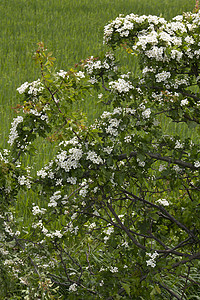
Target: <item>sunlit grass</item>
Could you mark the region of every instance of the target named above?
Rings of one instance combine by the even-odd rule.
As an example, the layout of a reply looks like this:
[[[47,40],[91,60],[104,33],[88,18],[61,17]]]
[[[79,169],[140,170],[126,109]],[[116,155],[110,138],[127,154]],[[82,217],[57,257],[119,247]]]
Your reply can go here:
[[[11,107],[20,101],[16,92],[16,88],[26,81],[31,81],[36,80],[39,75],[39,71],[35,66],[31,58],[37,42],[43,41],[48,48],[54,52],[54,55],[57,59],[57,67],[61,69],[67,69],[82,59],[92,55],[97,55],[103,48],[102,41],[104,25],[116,17],[120,14],[136,13],[137,14],[151,14],[162,15],[168,19],[184,11],[188,11],[193,9],[195,1],[179,0],[109,0],[75,0],[71,1],[67,0],[1,0],[0,5],[1,24],[0,29],[0,35],[1,39],[0,48],[0,110],[1,128],[0,145],[5,145],[5,139],[9,130],[10,122],[14,115]],[[91,101],[88,105],[93,109]],[[129,59],[128,64],[132,63]]]

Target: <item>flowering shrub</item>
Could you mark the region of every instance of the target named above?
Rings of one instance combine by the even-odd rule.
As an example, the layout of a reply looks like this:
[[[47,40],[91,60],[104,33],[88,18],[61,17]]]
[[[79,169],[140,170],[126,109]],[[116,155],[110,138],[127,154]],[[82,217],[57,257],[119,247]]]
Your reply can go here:
[[[11,148],[2,150],[0,157],[0,172],[2,212],[0,216],[1,223],[0,248],[2,278],[13,279],[12,290],[4,286],[6,299],[39,299],[103,299],[190,299],[191,294],[200,294],[199,264],[200,226],[199,212],[200,168],[199,132],[200,114],[199,71],[200,13],[186,13],[174,18],[169,22],[156,16],[140,16],[136,15],[120,16],[106,26],[104,32],[104,41],[111,49],[104,57],[98,58],[91,57],[83,61],[73,70],[56,72],[53,67],[54,59],[41,42],[35,54],[35,59],[41,70],[41,78],[31,83],[25,82],[18,90],[22,101],[18,107],[19,115],[13,120],[8,141]],[[39,170],[23,168],[26,155],[37,155],[37,141],[38,137],[54,142],[57,152],[53,158]],[[130,73],[122,74],[115,60],[115,50],[122,45],[127,45],[129,55],[137,55],[141,70],[138,75]],[[90,125],[80,110],[86,98],[97,90],[99,94],[96,100],[110,106]],[[29,223],[15,212],[15,204],[26,191],[28,196],[31,192],[36,200],[30,205]],[[163,129],[163,120],[175,122],[177,130],[171,134]],[[182,131],[183,126],[187,126],[189,134],[185,137]]]

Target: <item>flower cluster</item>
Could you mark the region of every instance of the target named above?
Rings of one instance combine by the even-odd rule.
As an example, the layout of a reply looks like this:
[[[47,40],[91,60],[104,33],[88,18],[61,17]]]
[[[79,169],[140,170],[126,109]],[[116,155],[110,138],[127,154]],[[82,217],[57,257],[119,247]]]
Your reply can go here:
[[[26,82],[20,86],[17,90],[20,94],[22,94],[26,92],[30,95],[33,95],[35,98],[44,88],[44,86],[41,82],[39,78],[38,80],[34,81],[31,83]]]
[[[28,112],[28,114],[32,114],[34,116],[40,117],[42,121],[44,121],[48,124],[49,122],[47,114],[45,112],[45,107],[42,111],[38,112],[38,111],[34,109],[30,109]]]
[[[40,214],[44,214],[46,211],[46,209],[42,208],[38,208],[40,207],[34,204],[36,203],[33,203],[32,214],[35,215]]]
[[[161,205],[165,206],[169,206],[169,202],[165,199],[160,199],[155,202],[159,203]]]
[[[108,70],[113,69],[114,65],[114,55],[113,57],[112,53],[109,52],[105,54],[105,58],[102,60],[99,59],[92,56],[86,60],[86,63],[84,65],[85,71],[86,69],[87,74],[92,75],[95,71],[102,70]],[[80,72],[79,73],[80,75]]]
[[[114,34],[116,33],[121,37],[129,37],[129,35],[133,32],[131,31],[136,31],[141,27],[143,31],[149,27],[151,27],[165,24],[167,23],[165,19],[156,16],[148,15],[150,16],[143,15],[141,16],[133,14],[131,14],[124,17],[121,15],[118,17],[113,21],[104,27],[104,42],[109,43],[112,39]],[[145,24],[146,26],[142,25]]]
[[[50,198],[50,202],[48,204],[49,207],[56,207],[57,205],[57,199],[58,201],[61,197],[61,193],[60,195],[61,191],[56,191]]]
[[[191,101],[199,108],[199,101],[195,98],[195,94],[191,93],[187,93],[183,91],[191,85],[198,84],[199,77],[198,70],[190,66],[198,64],[199,54],[199,39],[194,37],[199,35],[198,25],[200,12],[195,14],[189,13],[174,17],[170,22],[156,16],[140,16],[132,14],[125,16],[120,16],[106,26],[104,30],[104,41],[109,45],[113,46],[117,44],[120,45],[125,41],[132,50],[132,54],[136,53],[139,57],[141,69],[143,75],[140,79],[141,86],[147,86],[151,81],[155,87],[150,93],[153,101],[159,101],[159,104],[168,105],[169,101],[176,103],[184,110]],[[124,82],[120,78],[118,83],[110,82],[111,88],[115,87],[120,93],[129,88],[124,86]],[[185,63],[188,59],[194,63],[186,67]],[[185,94],[189,94],[191,98],[186,98]],[[185,73],[185,68],[188,68],[187,75]],[[174,72],[176,67],[179,72]],[[162,86],[164,92],[160,92]],[[166,98],[167,94],[171,96]]]
[[[155,260],[158,255],[159,257],[159,254],[155,251],[153,254],[149,253],[145,254],[147,255],[151,258],[150,259],[146,261],[147,265],[147,266],[151,266],[153,269],[156,265],[156,261]]]
[[[15,118],[11,124],[12,126],[10,130],[9,138],[8,143],[12,146],[14,142],[18,137],[19,136],[18,133],[17,128],[19,124],[23,122],[23,117],[21,116],[19,116]]]
[[[68,172],[72,169],[76,169],[79,165],[79,161],[81,158],[83,154],[83,152],[81,148],[78,148],[77,147],[69,149],[69,154],[65,151],[61,151],[61,153],[57,155],[56,162],[59,167],[63,169],[67,172]]]
[[[75,283],[71,285],[70,284],[69,290],[70,292],[74,292],[77,291],[77,284]]]
[[[20,176],[18,177],[18,181],[20,185],[26,185],[28,189],[29,188],[30,190],[31,186],[31,183],[29,178],[24,176],[23,174],[22,176]]]
[[[113,81],[109,82],[109,85],[113,92],[114,91],[115,91],[119,93],[126,93],[130,91],[132,88],[133,90],[133,86],[130,81],[126,81],[125,79],[121,78],[120,77],[117,81]]]
[[[96,164],[102,164],[103,162],[103,161],[100,156],[99,156],[93,151],[89,151],[87,154],[87,155],[86,159],[91,161]]]

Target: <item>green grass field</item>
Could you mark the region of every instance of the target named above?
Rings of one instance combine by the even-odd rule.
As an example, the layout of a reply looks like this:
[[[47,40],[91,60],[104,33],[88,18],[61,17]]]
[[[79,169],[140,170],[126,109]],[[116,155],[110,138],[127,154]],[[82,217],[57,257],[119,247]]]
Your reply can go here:
[[[32,57],[37,42],[43,41],[48,48],[53,51],[54,55],[57,59],[56,65],[60,69],[67,69],[82,59],[92,55],[97,55],[103,48],[102,41],[104,24],[105,25],[120,14],[127,14],[131,13],[142,14],[150,14],[163,15],[167,20],[172,17],[185,11],[191,11],[194,7],[195,1],[183,0],[76,0],[8,0],[0,0],[0,18],[1,22],[0,31],[0,36],[1,40],[0,47],[0,116],[1,123],[0,130],[0,146],[5,146],[5,139],[8,134],[11,120],[14,116],[14,111],[10,108],[19,102],[16,88],[26,81],[32,81],[37,79],[39,75],[39,71],[35,66]],[[92,115],[92,106],[90,112]]]

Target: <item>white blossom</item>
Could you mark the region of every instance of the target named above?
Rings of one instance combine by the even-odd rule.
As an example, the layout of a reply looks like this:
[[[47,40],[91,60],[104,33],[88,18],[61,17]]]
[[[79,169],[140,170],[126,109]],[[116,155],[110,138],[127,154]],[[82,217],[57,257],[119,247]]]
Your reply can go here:
[[[129,92],[130,89],[133,89],[133,86],[130,81],[127,81],[121,78],[120,77],[117,81],[113,81],[109,82],[109,84],[110,88],[114,91],[115,90],[119,93],[125,93]]]
[[[148,58],[155,58],[157,62],[158,61],[163,61],[167,59],[164,56],[164,48],[162,47],[153,46],[151,49],[146,51],[145,54]]]
[[[99,212],[96,210],[96,212],[95,210],[93,214],[96,216],[100,216]]]
[[[122,108],[121,107],[118,107],[114,108],[112,115],[113,113],[113,115],[117,114],[121,114],[122,112]]]
[[[102,119],[110,118],[112,114],[110,112],[106,111],[104,111],[101,116]]]
[[[61,178],[59,179],[57,179],[55,183],[56,186],[61,185],[62,187],[63,183],[62,185],[63,179]]]
[[[89,82],[92,84],[98,83],[98,81],[95,76],[94,76],[90,78]]]
[[[114,232],[114,228],[112,227],[110,227],[106,229],[103,231],[106,235],[109,235]]]
[[[111,265],[110,270],[112,273],[117,273],[118,272],[118,268],[116,267],[112,267]]]
[[[77,291],[77,284],[75,283],[69,286],[69,290],[70,292],[74,292]]]
[[[8,255],[9,253],[9,251],[5,250],[2,248],[0,248],[0,253],[3,255]]]
[[[58,200],[63,196],[60,195],[61,191],[56,191],[50,198],[50,202],[48,204],[49,207],[56,207],[57,205],[57,200]]]
[[[187,105],[189,103],[187,99],[183,99],[183,101],[182,99],[180,105],[183,106]]]
[[[77,181],[77,178],[75,177],[68,177],[67,180],[67,182],[72,183],[70,184],[75,185]]]
[[[171,73],[166,71],[162,71],[164,72],[158,73],[155,75],[156,81],[157,82],[167,81],[165,80],[171,77]]]
[[[103,94],[101,92],[99,95],[98,93],[98,97],[100,100],[103,96]]]
[[[82,185],[82,187],[79,192],[79,195],[83,197],[87,197],[86,196],[88,192],[88,187],[89,187],[87,183],[86,182],[88,181],[84,180],[81,185]]]
[[[77,213],[74,213],[71,217],[72,221],[73,220],[77,217]]]
[[[185,38],[186,43],[189,44],[194,44],[195,42],[196,41],[192,38],[194,37],[188,36]]]
[[[138,164],[140,167],[144,167],[145,165],[145,161],[141,161],[138,157],[137,159]]]
[[[184,145],[179,141],[181,140],[176,140],[175,147],[173,148],[178,149],[180,149],[184,147]]]
[[[55,232],[51,233],[51,237],[55,237],[62,238],[63,235],[60,230],[56,230]]]
[[[122,120],[118,119],[114,118],[115,119],[110,119],[109,121],[109,125],[106,129],[106,131],[109,135],[110,134],[114,136],[117,136],[118,135],[118,131],[117,128],[119,125],[121,121]]]
[[[179,62],[181,59],[183,55],[184,54],[180,51],[174,49],[172,50],[171,51],[171,58],[174,59],[175,59]]]
[[[163,164],[160,165],[158,170],[160,171],[158,172],[161,172],[166,169],[166,166]]]
[[[85,78],[85,76],[84,72],[80,71],[76,73],[75,74],[78,80],[82,79],[80,78]]]
[[[61,71],[57,72],[57,75],[63,78],[65,78],[65,77],[67,73],[67,72],[63,70],[59,70]]]
[[[146,46],[147,44],[151,44],[153,45],[158,43],[158,38],[157,40],[158,35],[156,31],[155,32],[154,30],[150,32],[145,34],[142,34],[138,36],[138,40],[136,44],[137,48],[139,46],[141,46],[143,50],[146,50]]]
[[[28,178],[23,175],[18,177],[18,181],[20,185],[26,185],[28,189],[29,188],[30,189],[31,188],[31,184],[29,178]]]
[[[151,110],[152,109],[148,108],[146,110],[142,112],[142,116],[145,118],[149,118],[151,114]]]
[[[124,247],[126,248],[130,247],[129,246],[127,241],[124,242],[120,245]]]
[[[103,161],[100,156],[99,156],[93,151],[88,151],[86,158],[87,160],[91,160],[93,163],[98,164],[102,164],[103,162]]]
[[[131,142],[132,137],[130,136],[125,136],[124,138],[124,142],[129,143]]]
[[[109,154],[112,152],[113,148],[113,146],[108,146],[104,148],[103,147],[103,151]]]
[[[178,165],[174,165],[173,167],[173,171],[174,169],[177,173],[181,171],[182,170]]]
[[[157,199],[159,200],[155,201],[161,205],[165,206],[169,206],[169,202],[165,199]]]
[[[30,83],[27,82],[23,83],[18,89],[17,87],[17,91],[21,94],[23,94],[29,86],[29,84]]]
[[[147,265],[147,266],[151,266],[153,269],[156,265],[156,261],[155,260],[156,258],[159,254],[155,251],[153,254],[149,253],[147,253],[145,254],[151,257],[150,259],[146,261]]]
[[[8,143],[12,146],[14,142],[18,137],[19,136],[17,130],[18,124],[22,123],[23,121],[23,117],[21,116],[17,116],[19,117],[14,118],[12,123],[11,124],[12,126],[10,130],[9,138]]]
[[[195,161],[194,164],[195,167],[198,168],[200,167],[200,161]]]
[[[34,96],[38,96],[36,95],[41,92],[44,88],[43,84],[41,82],[39,78],[38,80],[34,81],[31,83],[29,83],[29,87],[28,94],[30,94]]]
[[[47,172],[45,170],[41,169],[42,170],[37,171],[37,176],[41,176],[39,177],[44,178],[47,176]]]
[[[43,214],[47,211],[46,210],[45,208],[38,208],[40,207],[36,205],[36,206],[33,206],[32,210],[32,214],[35,215],[39,214]],[[32,204],[34,205],[34,203]]]
[[[67,151],[61,151],[60,154],[57,155],[56,160],[57,163],[59,167],[63,169],[67,172],[68,172],[72,169],[76,169],[79,165],[79,161],[81,158],[83,154],[83,153],[82,149],[75,147],[76,148],[71,148],[69,149],[69,153],[68,155]]]
[[[102,286],[104,285],[104,281],[102,279],[101,282],[100,281],[99,285]]]

